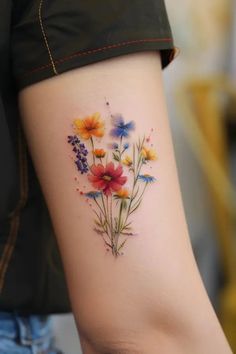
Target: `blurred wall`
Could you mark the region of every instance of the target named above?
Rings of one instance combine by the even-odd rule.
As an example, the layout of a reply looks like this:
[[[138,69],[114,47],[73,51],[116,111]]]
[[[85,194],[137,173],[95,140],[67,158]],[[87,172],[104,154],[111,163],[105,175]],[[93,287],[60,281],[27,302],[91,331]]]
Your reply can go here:
[[[235,0],[232,4],[232,17],[233,21],[232,26],[232,30],[230,38],[230,42],[229,46],[230,50],[229,49],[230,55],[228,60],[229,68],[229,73],[233,80],[236,80],[236,2]]]
[[[200,0],[196,2],[189,0],[179,0],[177,7],[175,0],[165,0],[175,41],[175,45],[180,48],[180,54],[170,66],[164,71],[164,78],[167,101],[178,170],[188,226],[197,262],[205,285],[212,302],[216,306],[218,279],[218,273],[220,268],[217,243],[215,235],[216,231],[212,218],[205,177],[197,160],[186,138],[182,120],[180,116],[181,112],[175,98],[176,91],[183,82],[203,77],[208,77],[226,72],[228,67],[228,57],[230,52],[229,37],[231,18],[231,0]]]

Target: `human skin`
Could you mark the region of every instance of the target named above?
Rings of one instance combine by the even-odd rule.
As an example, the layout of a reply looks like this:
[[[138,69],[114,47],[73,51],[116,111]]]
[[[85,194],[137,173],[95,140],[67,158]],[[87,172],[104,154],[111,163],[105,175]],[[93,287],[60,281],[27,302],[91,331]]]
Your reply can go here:
[[[50,213],[62,257],[73,310],[84,354],[138,353],[147,354],[228,354],[232,353],[208,297],[200,276],[193,253],[185,217],[179,184],[163,88],[161,67],[159,52],[146,51],[121,56],[79,68],[29,86],[22,90],[19,95],[19,103],[25,135]],[[67,136],[72,134],[72,124],[75,118],[82,118],[99,111],[106,126],[110,127],[107,100],[111,111],[121,113],[126,120],[135,122],[135,129],[128,140],[130,145],[144,135],[149,136],[159,159],[151,161],[151,172],[157,181],[148,185],[143,196],[141,205],[132,215],[132,227],[136,235],[129,238],[123,248],[123,255],[114,256],[104,245],[102,238],[94,231],[94,217],[91,208],[80,193],[82,185],[87,190],[92,187],[88,179],[81,175],[73,162],[73,154],[67,140]],[[113,140],[109,134],[105,134],[101,139],[105,148]],[[125,184],[130,188],[130,176]]]

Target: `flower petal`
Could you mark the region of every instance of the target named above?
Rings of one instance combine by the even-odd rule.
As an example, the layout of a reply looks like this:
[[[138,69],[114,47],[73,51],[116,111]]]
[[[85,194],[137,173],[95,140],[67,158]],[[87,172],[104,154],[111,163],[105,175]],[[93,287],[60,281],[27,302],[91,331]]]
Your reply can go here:
[[[119,182],[115,181],[112,181],[109,183],[109,187],[115,191],[119,191],[121,187],[121,184]]]
[[[93,135],[97,137],[102,137],[104,134],[104,129],[102,128],[98,128],[93,130]]]
[[[94,182],[93,181],[93,185],[96,189],[103,190],[105,187],[106,189],[106,182],[103,180],[99,180]]]
[[[108,184],[105,189],[103,189],[104,194],[107,196],[111,195],[112,193],[112,191],[110,187],[109,186]]]
[[[103,174],[104,174],[105,170],[104,166],[102,164],[98,164],[98,165],[93,164],[91,167],[91,171],[93,174],[94,175],[99,177],[100,176]]]
[[[97,180],[98,180],[98,177],[94,176],[95,175],[88,174],[88,176],[87,176],[89,181],[92,183]]]
[[[74,123],[75,127],[79,129],[84,128],[84,121],[80,119],[75,119],[73,123]]]
[[[120,113],[118,113],[112,116],[112,124],[116,126],[120,126],[124,125],[124,119]]]
[[[118,183],[121,185],[124,185],[126,183],[127,179],[127,177],[125,176],[121,176],[117,178],[116,181]]]
[[[118,165],[118,166],[115,170],[113,176],[116,177],[120,177],[121,176],[123,172],[123,168],[122,165]]]
[[[105,171],[105,173],[107,173],[111,175],[112,176],[114,176],[115,171],[115,167],[113,162],[109,162],[106,166]]]
[[[90,174],[88,175],[88,179],[94,187],[94,188],[98,189],[102,189],[106,187],[106,182],[98,177],[96,176],[94,176]]]
[[[124,128],[127,130],[134,130],[135,129],[135,125],[134,121],[132,121],[128,122],[128,123],[124,125]]]

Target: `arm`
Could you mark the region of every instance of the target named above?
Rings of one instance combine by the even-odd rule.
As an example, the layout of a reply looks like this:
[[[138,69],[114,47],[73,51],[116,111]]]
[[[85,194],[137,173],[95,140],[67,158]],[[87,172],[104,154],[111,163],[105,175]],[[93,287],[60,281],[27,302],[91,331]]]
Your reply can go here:
[[[180,192],[162,85],[160,58],[156,52],[144,52],[111,59],[74,70],[30,86],[20,92],[19,100],[24,130],[51,216],[62,256],[74,314],[85,354],[100,353],[157,353],[168,354],[177,353],[222,354],[231,352],[203,286],[194,258],[188,234]],[[81,174],[74,162],[75,156],[71,142],[67,143],[67,136],[74,135],[75,131],[87,148],[88,173]],[[158,155],[157,160],[153,151],[148,156],[142,145],[142,155],[146,163],[138,174],[136,165],[132,171],[132,163],[125,155],[133,156],[132,144],[143,138],[143,134],[151,140],[144,141],[145,149],[155,149]],[[121,113],[126,122],[133,121],[128,130],[130,138],[116,139],[108,134],[112,128],[114,136],[117,120],[110,117],[116,113]],[[99,111],[103,124],[98,124],[90,137],[82,119]],[[114,161],[109,146],[110,142],[127,143],[131,145],[120,158],[121,149],[116,153],[121,161]],[[135,172],[138,177],[139,192],[147,185],[143,195],[139,194],[141,203],[128,206],[137,189],[132,194]],[[110,165],[105,169],[94,168],[93,163],[106,165],[106,156],[115,166],[122,165],[122,173]],[[107,152],[105,157],[92,156],[92,137],[95,147],[104,148]],[[129,191],[128,197],[118,193],[118,184]],[[99,192],[95,198],[84,194],[91,190]],[[148,174],[157,178],[153,182],[143,175]],[[135,164],[140,151],[136,145]],[[112,177],[115,184],[108,184]],[[126,237],[126,243],[119,249]]]

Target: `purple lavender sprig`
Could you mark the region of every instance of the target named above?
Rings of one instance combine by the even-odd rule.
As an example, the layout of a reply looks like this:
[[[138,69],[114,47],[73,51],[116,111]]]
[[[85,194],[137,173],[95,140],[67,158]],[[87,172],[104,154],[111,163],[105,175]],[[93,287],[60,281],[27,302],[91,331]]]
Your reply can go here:
[[[76,135],[72,136],[68,136],[68,143],[72,145],[73,147],[72,151],[76,154],[76,160],[74,161],[77,167],[81,174],[87,173],[89,170],[89,168],[87,159],[88,151],[86,148],[84,143],[82,143]]]

